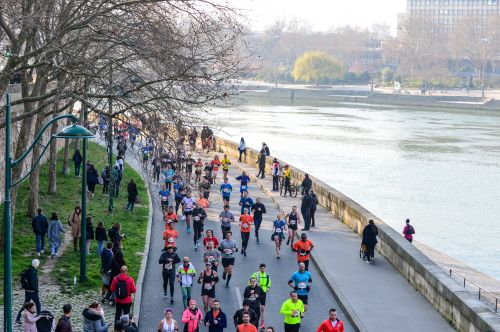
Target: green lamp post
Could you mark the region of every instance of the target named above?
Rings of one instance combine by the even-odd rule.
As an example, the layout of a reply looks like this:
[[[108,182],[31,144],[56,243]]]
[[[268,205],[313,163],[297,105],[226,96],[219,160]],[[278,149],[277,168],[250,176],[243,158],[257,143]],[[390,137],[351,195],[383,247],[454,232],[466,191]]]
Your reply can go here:
[[[11,188],[20,183],[37,167],[43,155],[53,139],[62,138],[76,138],[85,140],[95,136],[84,127],[76,124],[78,120],[74,115],[68,114],[58,116],[52,119],[42,127],[39,133],[35,136],[34,140],[28,148],[18,159],[12,160],[11,155],[10,127],[11,121],[11,117],[10,94],[6,94],[5,116],[6,120],[5,151],[5,187],[4,210],[4,232],[3,236],[4,244],[4,332],[12,332],[12,243],[11,214]],[[27,174],[14,182],[12,179],[12,168],[21,163],[33,149],[36,144],[42,145],[43,149],[38,159],[33,163],[32,167]],[[47,144],[44,145],[38,142],[47,128],[53,123],[64,118],[70,118],[73,124],[65,128],[57,134],[52,136]],[[82,201],[86,194],[86,190],[82,194]]]

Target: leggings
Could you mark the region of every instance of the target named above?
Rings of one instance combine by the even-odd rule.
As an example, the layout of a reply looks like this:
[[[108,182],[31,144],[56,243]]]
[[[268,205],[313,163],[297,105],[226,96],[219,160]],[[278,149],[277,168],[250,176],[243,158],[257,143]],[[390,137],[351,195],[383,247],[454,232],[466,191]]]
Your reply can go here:
[[[183,287],[181,286],[182,299],[183,301],[184,308],[186,308],[191,298],[191,292],[192,286],[188,287]]]
[[[246,250],[248,243],[250,235],[250,232],[241,232],[242,246],[242,250]]]
[[[259,238],[259,231],[262,220],[262,219],[257,217],[256,219],[254,215],[254,217],[255,234],[257,241]]]
[[[162,272],[163,282],[163,286],[164,294],[167,294],[167,289],[169,285],[170,287],[170,296],[173,297],[174,295],[174,286],[175,276],[175,272],[174,270],[168,271],[163,270]]]
[[[202,223],[194,222],[193,225],[194,237],[193,235],[194,244],[196,245],[200,238],[203,231],[203,225]]]
[[[314,208],[310,210],[310,217],[309,215],[311,222],[311,226],[313,226],[314,228],[315,224],[315,216],[316,208]]]
[[[244,153],[245,157],[246,160],[246,150],[239,150],[239,156],[238,161],[241,162],[242,160],[242,156]]]

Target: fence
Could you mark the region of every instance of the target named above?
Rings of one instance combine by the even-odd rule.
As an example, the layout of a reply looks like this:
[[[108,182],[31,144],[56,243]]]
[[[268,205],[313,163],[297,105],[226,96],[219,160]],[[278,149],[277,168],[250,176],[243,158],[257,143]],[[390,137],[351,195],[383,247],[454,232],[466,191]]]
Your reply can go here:
[[[450,277],[456,280],[458,276],[463,287],[474,293],[477,289],[478,299],[492,306],[492,310],[494,310],[495,314],[500,315],[498,310],[499,304],[500,299],[493,294],[485,290],[476,284],[469,280],[468,280],[463,276],[457,272],[450,269],[449,272]]]

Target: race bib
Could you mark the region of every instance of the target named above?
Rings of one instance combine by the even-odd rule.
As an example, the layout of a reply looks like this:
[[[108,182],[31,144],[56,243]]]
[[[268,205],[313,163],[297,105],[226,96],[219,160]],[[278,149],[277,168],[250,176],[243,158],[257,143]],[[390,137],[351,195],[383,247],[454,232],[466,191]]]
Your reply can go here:
[[[244,192],[245,191],[247,190],[247,186],[245,185],[246,186],[241,186],[241,188]]]
[[[282,231],[282,229],[280,228],[276,228],[275,232],[276,230],[276,233],[281,233]]]
[[[307,255],[306,251],[301,251],[300,254],[302,256],[306,256]]]
[[[199,221],[200,219],[200,217],[199,216],[195,216],[194,219],[195,221]]]
[[[243,224],[242,227],[246,229],[247,228],[249,228],[249,225],[247,224]]]
[[[172,263],[171,262],[166,264],[165,265],[165,269],[170,270],[172,269]]]
[[[186,203],[185,206],[186,209],[191,209],[192,208],[192,204],[190,203]]]
[[[224,193],[229,193],[229,189],[226,188],[224,189],[223,190]]]
[[[224,249],[224,253],[228,255],[232,255],[233,253],[232,249]]]
[[[161,200],[165,202],[166,201],[168,201],[168,196],[162,196]]]
[[[223,218],[222,220],[223,222],[228,223],[229,221],[229,219],[227,218]]]
[[[215,258],[212,256],[207,256],[207,261],[211,263],[215,261]]]
[[[296,221],[295,220],[291,220],[289,221],[290,225],[295,225],[296,223]]]
[[[204,283],[204,289],[206,290],[210,290],[214,287],[209,283],[206,283],[205,285]]]
[[[169,237],[168,240],[169,243],[174,243],[175,242],[175,238],[173,237]]]
[[[307,286],[305,282],[299,282],[298,284],[298,288],[301,289],[305,289]]]

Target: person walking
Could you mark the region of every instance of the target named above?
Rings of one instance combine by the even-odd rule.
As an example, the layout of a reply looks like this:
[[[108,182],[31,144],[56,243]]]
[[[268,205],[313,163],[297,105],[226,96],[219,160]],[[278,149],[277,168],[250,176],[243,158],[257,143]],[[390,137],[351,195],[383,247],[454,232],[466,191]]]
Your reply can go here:
[[[94,165],[92,164],[91,163],[87,171],[87,183],[88,191],[92,197],[95,195],[95,187],[99,182],[98,177],[98,173]]]
[[[254,214],[253,218],[254,222],[255,230],[256,242],[260,244],[259,237],[259,230],[262,222],[263,216],[266,212],[266,208],[265,208],[264,204],[261,203],[261,200],[258,196],[256,199],[256,203],[252,206],[251,210]]]
[[[280,169],[280,165],[276,157],[273,160],[272,170],[273,182],[273,187],[272,191],[279,191],[279,185]]]
[[[39,314],[41,310],[41,305],[39,297],[39,293],[38,278],[37,272],[40,262],[38,259],[33,259],[30,267],[21,273],[21,285],[25,292],[25,298],[23,303],[27,303],[31,301],[35,302],[36,308],[36,313]],[[19,311],[16,318],[16,323],[20,325],[22,321],[20,321],[23,310],[25,310],[24,305]]]
[[[369,224],[364,227],[362,234],[362,245],[364,244],[366,247],[366,254],[367,258],[366,263],[369,264],[373,264],[374,262],[374,251],[375,247],[378,242],[377,240],[378,230],[372,219],[370,219],[368,223]]]
[[[138,194],[137,186],[133,179],[130,179],[130,180],[127,186],[128,198],[127,210],[130,212],[132,212],[134,207],[134,204],[137,202]]]
[[[119,320],[122,314],[129,314],[132,303],[132,296],[136,291],[136,286],[133,278],[128,275],[128,269],[125,265],[120,268],[120,274],[114,278],[110,287],[111,291],[115,293],[115,303],[116,307],[115,316],[115,321]]]
[[[158,326],[157,331],[162,332],[177,332],[179,331],[179,327],[177,322],[173,317],[173,312],[172,308],[166,308],[165,311],[165,316],[160,322]]]
[[[104,249],[105,243],[108,239],[106,229],[104,225],[104,221],[100,220],[95,230],[95,238],[97,242],[97,255],[100,257]]]
[[[242,242],[242,247],[241,254],[245,256],[247,255],[246,251],[250,237],[251,227],[254,221],[252,216],[248,214],[249,210],[248,208],[244,208],[243,210],[243,214],[241,215],[239,219],[241,236]]]
[[[182,297],[184,308],[186,308],[190,302],[191,298],[191,294],[193,282],[193,279],[196,275],[196,271],[193,265],[190,261],[188,257],[183,257],[183,264],[178,267],[176,271],[176,276],[181,288]]]
[[[312,203],[310,213],[310,217],[311,223],[310,227],[315,227],[315,214],[317,209],[318,201],[317,195],[315,193],[313,189],[312,188],[309,192],[311,197]]]
[[[71,234],[73,238],[74,250],[76,253],[78,246],[81,250],[80,236],[81,238],[81,210],[80,206],[75,206],[74,210],[68,220],[68,224],[71,228]]]
[[[196,302],[193,298],[189,302],[189,306],[185,309],[182,315],[182,321],[185,325],[184,328],[184,332],[199,332],[199,327],[202,323],[203,319],[203,315],[200,309],[196,308]]]
[[[119,275],[121,271],[121,267],[126,265],[126,262],[124,258],[123,253],[120,249],[116,249],[116,251],[113,246],[111,250],[112,250],[113,256],[111,266],[110,280],[110,284],[109,288],[110,292],[110,296],[108,297],[110,300],[110,305],[113,305],[116,295],[111,289],[111,282]],[[106,296],[108,295],[107,293]]]
[[[94,229],[92,222],[92,218],[90,216],[86,218],[86,249],[87,255],[90,255],[90,248],[92,240],[95,238]]]
[[[310,229],[310,213],[313,205],[312,198],[309,193],[309,191],[308,190],[302,198],[301,207],[301,212],[303,217],[304,223],[304,228],[302,228],[302,231],[309,231]]]
[[[52,213],[51,217],[48,223],[48,239],[50,246],[51,254],[51,258],[58,255],[58,250],[61,244],[61,233],[64,233],[65,231],[56,213]]]
[[[23,331],[26,332],[37,332],[37,328],[36,323],[39,319],[46,317],[43,315],[36,315],[36,311],[35,304],[32,302],[28,302],[24,304],[22,313],[23,323]]]
[[[403,230],[403,234],[405,239],[409,242],[412,243],[413,239],[413,234],[415,234],[415,230],[414,228],[410,223],[410,219],[406,219],[405,224],[406,224]]]
[[[267,272],[267,267],[265,263],[261,263],[259,267],[259,271],[252,274],[251,278],[255,279],[258,286],[262,289],[262,293],[259,297],[260,307],[260,314],[261,324],[259,328],[264,329],[265,325],[264,320],[265,307],[267,298],[267,294],[271,288],[271,280],[270,276]]]
[[[72,305],[70,304],[66,304],[64,305],[63,306],[63,316],[60,317],[56,325],[55,332],[72,332],[72,327],[70,319],[71,319],[72,313]]]
[[[37,214],[32,220],[32,228],[35,235],[37,257],[44,253],[45,241],[45,237],[48,230],[48,221],[45,215],[43,215],[43,211],[41,207],[37,209]]]
[[[112,243],[108,242],[106,246],[101,253],[100,258],[101,256],[101,267],[102,293],[104,296],[100,303],[104,303],[107,301],[111,301],[112,291],[111,293],[110,287],[112,279],[111,276],[113,261]]]
[[[164,299],[167,299],[168,295],[167,291],[170,286],[170,303],[172,304],[174,301],[174,284],[176,276],[176,264],[180,263],[180,258],[175,251],[176,247],[169,245],[159,258],[159,264],[162,264],[162,275],[163,283]]]
[[[344,332],[344,326],[343,322],[339,319],[337,317],[337,312],[335,308],[333,308],[329,310],[329,315],[328,319],[327,319],[320,324],[316,330],[316,332]]]
[[[281,307],[280,312],[284,317],[284,332],[298,332],[300,329],[300,324],[301,320],[304,316],[304,306],[302,301],[298,297],[297,292],[293,291],[290,294],[290,298],[283,303]]]
[[[220,309],[220,301],[215,299],[213,302],[213,306],[211,310],[207,312],[204,319],[204,323],[208,328],[208,332],[223,332],[226,327],[227,329],[227,317],[225,313]]]
[[[75,176],[78,177],[80,176],[80,171],[83,158],[81,154],[79,149],[76,149],[73,154],[72,159],[74,163]]]
[[[239,156],[238,158],[238,162],[242,162],[242,156],[243,154],[246,162],[246,145],[245,141],[243,137],[242,136],[238,147]]]
[[[293,290],[297,292],[299,299],[303,302],[304,306],[304,312],[307,312],[308,300],[308,296],[310,289],[312,285],[312,281],[311,274],[305,270],[305,264],[301,262],[298,264],[299,270],[292,274],[288,283]]]
[[[292,252],[293,251],[297,253],[297,262],[300,263],[304,263],[305,265],[305,270],[308,271],[310,257],[310,253],[314,247],[313,242],[309,240],[308,241],[306,233],[302,233],[301,235],[301,239],[293,244],[292,248]]]

